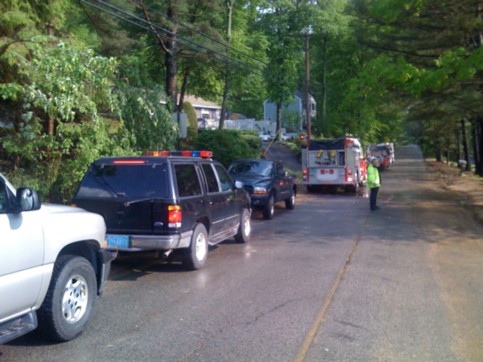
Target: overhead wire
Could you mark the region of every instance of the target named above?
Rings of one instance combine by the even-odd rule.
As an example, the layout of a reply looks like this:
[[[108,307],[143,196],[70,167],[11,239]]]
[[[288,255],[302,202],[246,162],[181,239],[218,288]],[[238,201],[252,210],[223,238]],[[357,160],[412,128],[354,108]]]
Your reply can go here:
[[[83,3],[131,24],[150,32],[154,32],[153,28],[165,34],[171,35],[176,43],[184,47],[191,49],[192,51],[202,53],[207,55],[214,54],[219,56],[218,60],[225,62],[231,62],[243,68],[250,68],[254,66],[253,64],[242,61],[201,44],[191,39],[184,37],[148,20],[141,18],[127,11],[102,0],[93,0],[109,8],[102,7],[86,0],[79,0]],[[261,71],[259,67],[255,66],[256,70]],[[167,39],[166,35],[160,35],[165,39]]]
[[[144,7],[152,13],[158,14],[163,17],[168,21],[194,32],[211,41],[221,45],[229,50],[241,55],[244,57],[260,63],[265,66],[269,64],[255,58],[248,54],[243,52],[238,49],[234,48],[226,43],[211,37],[205,34],[197,29],[185,24],[178,21],[174,21],[164,14],[159,11],[149,8],[151,7]],[[140,4],[140,1],[134,0],[134,3]]]

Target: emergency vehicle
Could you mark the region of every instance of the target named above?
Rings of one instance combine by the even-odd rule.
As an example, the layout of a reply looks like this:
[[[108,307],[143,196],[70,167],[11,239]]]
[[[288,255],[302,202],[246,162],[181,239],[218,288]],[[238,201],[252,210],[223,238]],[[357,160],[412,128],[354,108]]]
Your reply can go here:
[[[360,141],[357,138],[349,137],[336,138],[338,139],[310,140],[302,149],[302,184],[306,186],[309,192],[315,186],[322,186],[341,187],[354,192],[366,183],[367,175],[367,164],[364,158]]]
[[[384,169],[390,168],[395,159],[394,154],[394,146],[392,142],[390,143],[380,143],[371,148],[371,153],[370,151],[371,156],[379,158],[380,162],[381,168]]]

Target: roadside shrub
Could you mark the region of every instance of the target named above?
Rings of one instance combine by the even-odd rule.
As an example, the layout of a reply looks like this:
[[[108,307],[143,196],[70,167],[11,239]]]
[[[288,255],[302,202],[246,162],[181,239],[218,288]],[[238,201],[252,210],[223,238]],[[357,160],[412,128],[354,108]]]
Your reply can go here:
[[[252,132],[245,132],[247,133],[242,133],[242,136],[249,146],[251,148],[255,151],[260,152],[262,148],[262,141],[258,135]]]
[[[233,160],[244,158],[257,158],[260,156],[261,144],[255,145],[255,141],[248,136],[244,135],[240,130],[234,130],[225,129],[221,130],[200,130],[196,146],[197,149],[209,150],[213,151],[213,158],[222,163],[227,168]]]
[[[189,144],[195,144],[198,136],[198,123],[196,113],[191,103],[189,102],[184,102],[183,105],[184,112],[187,114],[187,118],[188,122],[187,127],[187,136],[188,140],[187,140]]]

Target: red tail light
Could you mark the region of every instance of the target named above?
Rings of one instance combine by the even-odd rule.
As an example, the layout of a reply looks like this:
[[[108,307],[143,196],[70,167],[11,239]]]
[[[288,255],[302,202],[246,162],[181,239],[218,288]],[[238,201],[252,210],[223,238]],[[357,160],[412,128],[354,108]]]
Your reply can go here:
[[[168,205],[168,226],[171,227],[181,227],[182,217],[182,215],[181,206],[177,205]]]
[[[345,172],[345,176],[346,182],[352,182],[353,180],[352,173],[352,169],[346,169]]]

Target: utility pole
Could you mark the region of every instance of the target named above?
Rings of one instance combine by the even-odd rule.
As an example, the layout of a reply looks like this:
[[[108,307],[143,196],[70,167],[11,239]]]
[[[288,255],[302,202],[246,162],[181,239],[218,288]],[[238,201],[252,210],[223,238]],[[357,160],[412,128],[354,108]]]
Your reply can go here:
[[[305,30],[305,74],[306,96],[306,127],[307,131],[306,142],[306,168],[307,174],[306,176],[308,181],[310,177],[309,164],[309,154],[311,135],[311,125],[310,92],[310,87],[309,82],[310,78],[309,73],[310,75],[309,64],[310,66],[309,59],[309,36],[312,31],[312,27],[309,25]]]
[[[305,30],[305,82],[306,90],[305,88],[306,94],[306,117],[307,139],[307,145],[311,137],[311,113],[310,90],[310,71],[309,66],[310,68],[309,59],[309,38],[311,31],[311,25]]]

